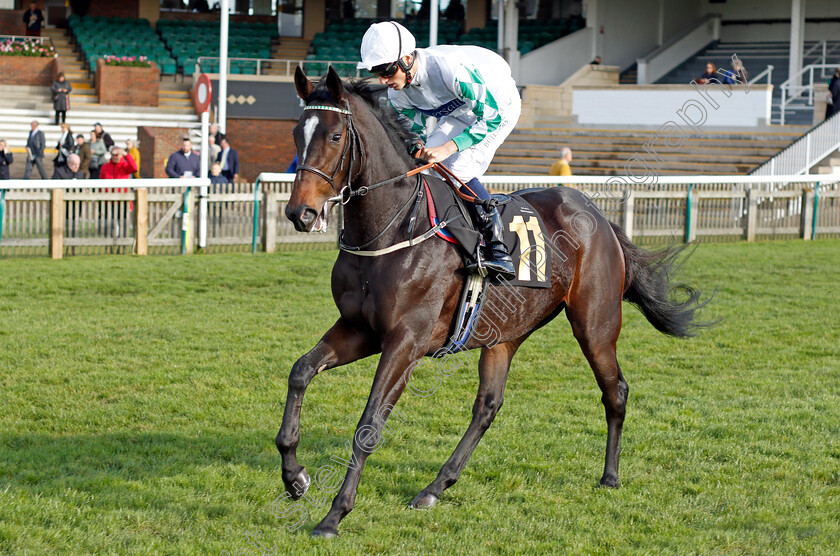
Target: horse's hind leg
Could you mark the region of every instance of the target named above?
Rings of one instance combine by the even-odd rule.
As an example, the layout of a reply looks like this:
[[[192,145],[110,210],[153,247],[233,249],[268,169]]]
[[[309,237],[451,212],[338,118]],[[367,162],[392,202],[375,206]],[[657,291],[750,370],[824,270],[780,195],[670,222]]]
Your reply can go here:
[[[474,403],[472,420],[466,432],[448,461],[443,466],[435,480],[415,497],[411,504],[412,508],[430,508],[436,504],[444,490],[453,485],[459,478],[468,460],[484,434],[493,421],[503,402],[503,395],[511,361],[517,349],[525,338],[483,349],[479,365],[479,375],[480,381],[477,395]]]
[[[276,438],[276,444],[282,458],[282,477],[287,491],[295,501],[304,495],[310,484],[310,479],[304,467],[299,464],[296,457],[296,450],[299,440],[300,411],[306,388],[314,377],[323,370],[347,364],[378,352],[378,344],[372,341],[370,337],[340,318],[312,350],[297,360],[293,367],[288,380],[288,390],[282,425]]]
[[[600,481],[603,486],[617,487],[619,483],[618,473],[621,437],[629,388],[621,372],[616,355],[616,345],[621,325],[621,293],[610,292],[611,288],[599,285],[587,291],[585,295],[576,295],[577,303],[571,298],[567,308],[567,315],[572,325],[574,334],[595,375],[596,380],[602,392],[602,401],[605,408],[608,431],[604,473]]]

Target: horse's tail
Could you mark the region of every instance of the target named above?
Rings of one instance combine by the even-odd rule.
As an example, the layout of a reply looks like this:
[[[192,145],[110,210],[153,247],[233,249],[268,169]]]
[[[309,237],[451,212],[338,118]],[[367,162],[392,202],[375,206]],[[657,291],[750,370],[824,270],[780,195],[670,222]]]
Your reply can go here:
[[[658,251],[647,251],[636,246],[617,225],[611,224],[618,239],[625,257],[625,291],[623,299],[637,306],[653,326],[658,330],[666,334],[677,337],[694,337],[696,329],[711,324],[695,322],[696,312],[710,301],[700,302],[700,292],[685,284],[673,284],[672,280],[677,269],[676,260],[686,246],[673,247]],[[685,297],[684,301],[674,301],[673,297]]]

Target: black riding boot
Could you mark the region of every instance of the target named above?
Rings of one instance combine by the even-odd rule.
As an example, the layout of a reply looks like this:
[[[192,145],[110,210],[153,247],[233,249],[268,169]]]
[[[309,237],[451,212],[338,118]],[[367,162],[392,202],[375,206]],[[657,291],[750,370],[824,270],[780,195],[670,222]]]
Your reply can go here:
[[[495,207],[491,211],[487,211],[482,205],[477,203],[474,207],[476,222],[485,241],[485,247],[479,249],[480,266],[484,268],[492,275],[498,275],[506,279],[511,280],[515,278],[516,274],[511,257],[508,253],[503,238],[503,225],[501,217]],[[478,271],[479,264],[475,263],[467,268],[471,271]]]

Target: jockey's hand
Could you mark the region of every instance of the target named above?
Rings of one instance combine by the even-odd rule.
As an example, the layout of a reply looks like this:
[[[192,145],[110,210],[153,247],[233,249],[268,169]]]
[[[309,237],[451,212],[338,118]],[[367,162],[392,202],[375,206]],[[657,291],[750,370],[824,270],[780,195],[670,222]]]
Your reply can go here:
[[[426,159],[429,163],[436,162],[442,162],[458,151],[457,146],[454,141],[450,141],[438,147],[425,147],[417,152],[415,155],[416,158]]]

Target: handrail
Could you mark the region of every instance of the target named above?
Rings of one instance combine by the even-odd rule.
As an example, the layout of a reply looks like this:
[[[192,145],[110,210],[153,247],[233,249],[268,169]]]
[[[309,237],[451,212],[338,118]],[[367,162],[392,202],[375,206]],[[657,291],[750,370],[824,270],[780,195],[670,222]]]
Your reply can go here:
[[[344,60],[302,60],[298,59],[260,58],[228,57],[228,70],[230,70],[230,62],[234,62],[248,61],[257,63],[256,75],[264,75],[261,70],[265,64],[269,64],[272,68],[285,63],[285,75],[293,75],[293,68],[307,64],[323,64],[332,65],[336,67],[347,66],[351,66],[355,73],[355,77],[361,77],[361,72],[356,68],[357,62]],[[202,56],[196,59],[196,71],[201,73],[201,64],[213,61],[219,63],[220,57]]]
[[[811,64],[804,67],[798,72],[790,77],[779,86],[781,90],[780,115],[780,124],[784,126],[785,120],[786,106],[807,92],[809,96],[808,101],[809,106],[813,106],[815,85],[814,76],[814,69],[823,69],[836,67],[834,65],[824,64]],[[809,84],[805,85],[794,85],[793,82],[799,82],[800,79],[806,72],[809,73]]]
[[[753,84],[757,83],[759,79],[763,78],[766,73],[767,76],[767,84],[772,84],[772,73],[774,69],[775,69],[773,65],[768,65],[764,70],[748,81],[748,84]]]
[[[813,166],[832,152],[837,151],[840,146],[840,114],[834,114],[802,136],[750,173],[751,176],[774,176],[779,173],[799,175],[808,172]]]

